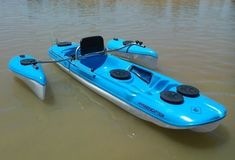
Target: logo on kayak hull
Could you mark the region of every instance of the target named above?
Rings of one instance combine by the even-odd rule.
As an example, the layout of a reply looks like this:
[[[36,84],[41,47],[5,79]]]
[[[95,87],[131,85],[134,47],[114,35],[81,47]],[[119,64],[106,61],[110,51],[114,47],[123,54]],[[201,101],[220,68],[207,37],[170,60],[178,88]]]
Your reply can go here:
[[[138,104],[141,108],[145,109],[158,116],[162,118],[164,117],[164,114],[160,112],[155,109],[154,109],[151,107],[147,105],[140,102]]]

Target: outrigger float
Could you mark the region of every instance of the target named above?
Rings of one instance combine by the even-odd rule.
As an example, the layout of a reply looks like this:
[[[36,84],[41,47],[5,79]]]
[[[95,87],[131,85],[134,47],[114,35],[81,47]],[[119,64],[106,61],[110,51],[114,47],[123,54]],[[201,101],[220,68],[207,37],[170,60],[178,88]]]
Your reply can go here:
[[[41,65],[36,63],[36,59],[33,56],[25,54],[21,54],[23,55],[19,55],[12,57],[8,64],[8,67],[11,72],[17,77],[27,84],[32,91],[41,99],[43,100],[45,99],[46,83],[46,77],[44,73],[43,69]]]
[[[107,47],[108,51],[113,51],[110,53],[121,58],[148,68],[150,69],[154,69],[155,70],[157,66],[158,57],[158,53],[152,49],[145,46],[142,41],[137,40],[135,41],[130,40],[126,40],[119,38],[113,38],[107,42]]]
[[[209,132],[217,128],[221,121],[226,116],[227,112],[225,107],[211,99],[207,97],[196,88],[195,87],[183,84],[171,78],[139,65],[119,58],[111,54],[107,54],[104,46],[104,42],[102,36],[96,36],[84,38],[79,43],[63,42],[59,42],[55,45],[51,46],[48,51],[48,55],[52,59],[51,62],[54,62],[66,72],[72,76],[77,80],[95,92],[132,114],[142,119],[163,127],[173,129],[189,129],[198,132]],[[14,73],[22,72],[20,67],[17,72],[13,70]],[[27,78],[25,72],[20,74]],[[18,59],[16,63],[20,63]]]

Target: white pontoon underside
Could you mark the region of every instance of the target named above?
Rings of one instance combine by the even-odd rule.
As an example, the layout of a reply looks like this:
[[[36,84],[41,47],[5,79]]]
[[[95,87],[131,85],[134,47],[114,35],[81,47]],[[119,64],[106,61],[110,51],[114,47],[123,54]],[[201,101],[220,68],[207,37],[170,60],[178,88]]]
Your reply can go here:
[[[18,74],[13,73],[15,74],[14,75],[20,79],[25,83],[26,83],[26,84],[35,94],[37,96],[42,100],[46,99],[45,98],[45,94],[46,86],[44,86],[35,81],[22,76]]]

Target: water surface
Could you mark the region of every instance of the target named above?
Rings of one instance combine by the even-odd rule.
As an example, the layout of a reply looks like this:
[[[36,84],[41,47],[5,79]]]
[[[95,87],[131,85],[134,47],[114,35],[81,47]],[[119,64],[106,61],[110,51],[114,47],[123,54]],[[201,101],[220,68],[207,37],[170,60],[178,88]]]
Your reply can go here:
[[[235,85],[235,2],[231,0],[133,0],[126,1],[106,0],[0,0],[0,80],[1,84],[0,101],[0,158],[5,160],[10,159],[20,159],[24,160],[31,159],[103,159],[161,159],[168,160],[197,159],[233,159],[235,155],[234,151],[235,141],[234,109]],[[41,101],[19,80],[13,77],[7,69],[7,62],[12,55],[23,53],[30,53],[41,59],[47,59],[47,49],[56,39],[78,41],[84,36],[101,35],[107,40],[114,37],[144,41],[144,43],[159,52],[159,58],[158,71],[186,83],[196,86],[210,97],[223,104],[228,108],[229,114],[218,129],[210,133],[200,134],[189,131],[179,131],[164,129],[134,117],[88,89],[53,65],[44,65],[48,80],[48,84],[46,101]]]

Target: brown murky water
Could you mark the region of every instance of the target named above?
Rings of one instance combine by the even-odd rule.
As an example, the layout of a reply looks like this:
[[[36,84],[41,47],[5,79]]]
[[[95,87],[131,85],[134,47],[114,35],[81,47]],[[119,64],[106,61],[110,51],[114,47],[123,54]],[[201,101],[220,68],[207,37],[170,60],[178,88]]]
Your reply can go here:
[[[178,160],[185,159],[234,159],[235,135],[235,112],[234,108],[235,90],[235,0],[133,0],[127,1],[105,0],[0,0],[0,80],[1,84],[0,101],[0,160],[20,159],[25,160],[32,159],[36,160],[67,159],[108,159],[150,159]],[[30,53],[41,59],[47,59],[47,49],[54,42],[56,38],[66,40],[77,41],[81,38],[89,35],[103,35],[106,40],[110,38],[117,37],[134,40],[138,39],[159,52],[159,58],[158,70],[162,73],[189,84],[195,85],[206,94],[227,107],[229,114],[218,129],[210,133],[202,134],[186,131],[179,131],[164,129],[141,120],[120,109],[116,106],[91,91],[53,65],[44,65],[48,80],[47,97],[45,102],[41,101],[19,80],[13,77],[7,69],[7,62],[11,56],[21,53]]]

